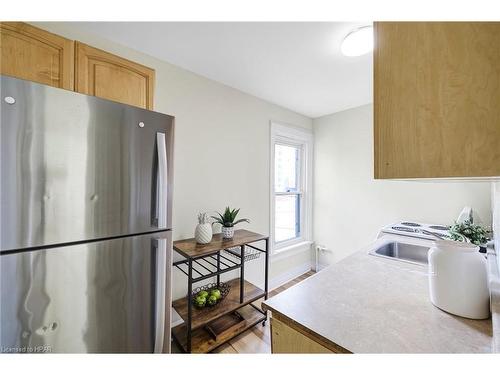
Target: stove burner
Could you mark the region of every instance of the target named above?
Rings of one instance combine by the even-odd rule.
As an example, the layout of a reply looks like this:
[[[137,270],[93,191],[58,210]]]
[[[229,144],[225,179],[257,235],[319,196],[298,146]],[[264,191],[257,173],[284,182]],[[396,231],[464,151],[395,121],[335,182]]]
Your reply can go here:
[[[402,222],[401,225],[403,225],[413,227],[420,227],[421,225],[417,223],[409,222]]]
[[[428,227],[435,230],[440,230],[444,231],[449,229],[448,227],[440,225],[433,225]]]
[[[415,229],[411,228],[404,227],[398,226],[393,226],[392,229],[395,230],[399,231],[410,232],[415,233],[416,231]]]
[[[441,238],[442,239],[451,239],[451,236],[448,234],[444,234],[439,232],[435,232],[429,231],[429,233],[432,233],[437,236]]]

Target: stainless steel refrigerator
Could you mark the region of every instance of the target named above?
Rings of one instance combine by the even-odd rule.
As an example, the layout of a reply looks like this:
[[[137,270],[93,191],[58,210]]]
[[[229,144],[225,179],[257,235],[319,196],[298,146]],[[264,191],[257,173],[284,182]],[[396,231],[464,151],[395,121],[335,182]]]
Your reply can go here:
[[[173,126],[174,117],[167,115],[1,75],[1,144],[0,291],[0,353],[35,352],[110,353],[121,352],[168,352],[170,348],[171,263]]]

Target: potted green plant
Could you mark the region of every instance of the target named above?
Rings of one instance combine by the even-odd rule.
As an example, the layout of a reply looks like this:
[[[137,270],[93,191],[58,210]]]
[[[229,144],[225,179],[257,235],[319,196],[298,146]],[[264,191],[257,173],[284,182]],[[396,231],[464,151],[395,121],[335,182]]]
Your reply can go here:
[[[457,241],[464,242],[464,237],[474,244],[484,249],[488,240],[488,233],[486,229],[479,225],[475,224],[470,220],[466,220],[458,224],[457,222],[450,227],[449,231],[451,239]]]
[[[227,206],[223,214],[217,212],[218,216],[212,216],[216,223],[222,224],[222,235],[224,239],[229,239],[233,238],[234,232],[234,226],[239,223],[244,222],[250,223],[249,219],[242,219],[236,220],[236,218],[240,210],[241,209],[231,209]]]

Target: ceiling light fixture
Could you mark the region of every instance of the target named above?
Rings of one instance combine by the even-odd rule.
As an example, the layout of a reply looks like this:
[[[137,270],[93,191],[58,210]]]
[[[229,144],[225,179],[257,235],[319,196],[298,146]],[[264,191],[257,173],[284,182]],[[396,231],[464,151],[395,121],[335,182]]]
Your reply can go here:
[[[373,26],[365,26],[352,31],[346,35],[341,45],[341,52],[346,56],[360,56],[372,51],[373,47]]]

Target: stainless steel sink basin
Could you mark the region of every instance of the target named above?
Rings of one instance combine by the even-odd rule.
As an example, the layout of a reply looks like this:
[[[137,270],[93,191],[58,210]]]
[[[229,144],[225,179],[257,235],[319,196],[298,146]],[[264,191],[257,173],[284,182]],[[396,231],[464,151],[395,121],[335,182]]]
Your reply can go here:
[[[427,254],[430,247],[416,245],[397,242],[391,242],[383,245],[382,246],[371,251],[370,254],[373,255],[396,260],[404,261],[412,263],[421,264],[428,264]]]

